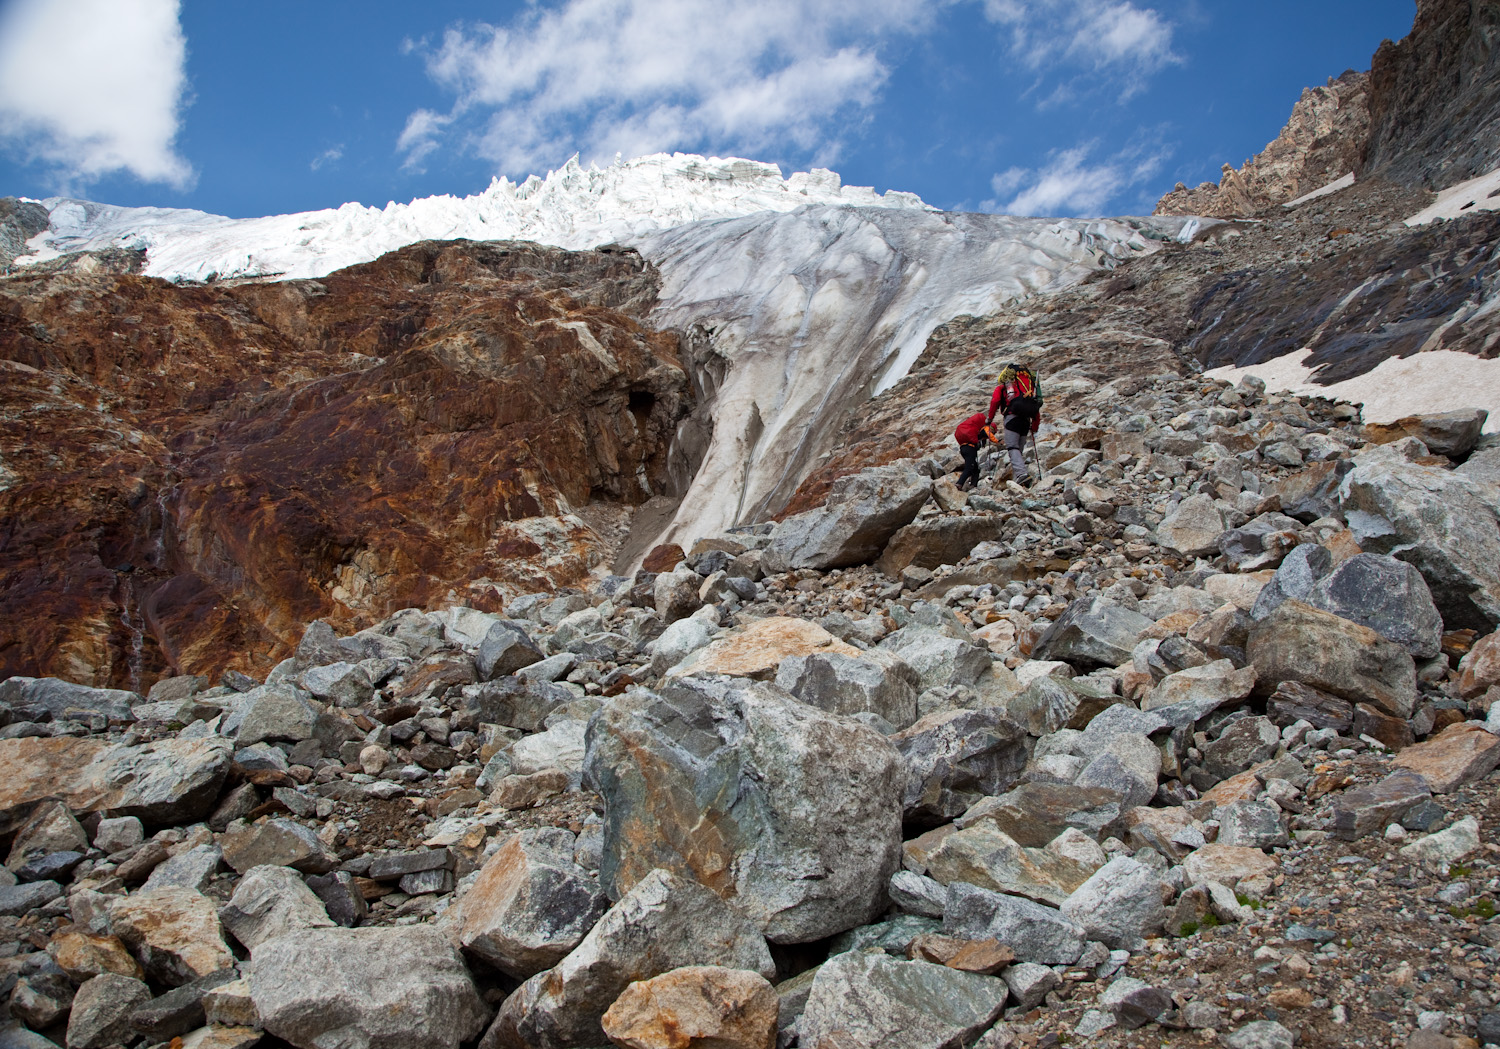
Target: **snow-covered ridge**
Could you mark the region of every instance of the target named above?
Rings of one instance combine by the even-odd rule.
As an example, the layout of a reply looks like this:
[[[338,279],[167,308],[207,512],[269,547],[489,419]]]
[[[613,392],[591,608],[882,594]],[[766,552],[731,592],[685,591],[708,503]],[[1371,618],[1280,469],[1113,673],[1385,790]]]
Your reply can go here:
[[[15,260],[20,266],[70,252],[116,248],[147,251],[146,274],[173,280],[201,280],[243,277],[315,278],[424,239],[522,239],[576,250],[631,240],[651,232],[704,220],[731,218],[767,211],[786,212],[808,205],[840,205],[934,211],[914,194],[842,185],[838,174],[821,168],[783,178],[779,166],[742,159],[710,158],[679,153],[652,155],[585,169],[574,158],[544,179],[534,175],[519,184],[500,177],[481,193],[462,198],[440,195],[374,209],[352,202],[335,209],[238,220],[187,209],[119,207],[63,198],[46,199],[52,227],[27,243],[34,253]]]

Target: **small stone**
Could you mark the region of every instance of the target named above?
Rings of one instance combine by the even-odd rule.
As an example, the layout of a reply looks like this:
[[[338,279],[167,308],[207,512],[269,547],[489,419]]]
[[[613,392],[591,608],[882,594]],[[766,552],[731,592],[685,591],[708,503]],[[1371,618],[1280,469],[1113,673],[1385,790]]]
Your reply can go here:
[[[1428,835],[1401,848],[1400,854],[1409,860],[1440,868],[1445,868],[1476,852],[1480,846],[1480,829],[1477,817],[1470,815],[1441,831]]]
[[[144,831],[140,820],[132,816],[101,819],[95,831],[93,845],[107,855],[123,851],[141,844],[144,839]]]
[[[1033,963],[1022,962],[1005,969],[1000,973],[1020,1009],[1027,1011],[1041,1004],[1047,995],[1061,985],[1062,979],[1052,967]]]
[[[1287,1028],[1275,1021],[1263,1020],[1247,1024],[1236,1031],[1223,1037],[1222,1040],[1227,1049],[1294,1049],[1297,1037]]]

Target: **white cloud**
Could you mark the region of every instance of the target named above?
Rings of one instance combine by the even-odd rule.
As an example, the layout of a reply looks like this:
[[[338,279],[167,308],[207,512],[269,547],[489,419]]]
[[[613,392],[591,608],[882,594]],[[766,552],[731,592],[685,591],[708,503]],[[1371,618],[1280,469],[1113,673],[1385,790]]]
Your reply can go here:
[[[1066,150],[1053,152],[1044,166],[1035,170],[1012,168],[992,178],[992,187],[998,198],[1020,189],[1000,210],[1015,215],[1099,215],[1106,212],[1105,205],[1123,191],[1153,177],[1165,161],[1165,153],[1134,148],[1107,160],[1090,163],[1095,143],[1085,143]],[[997,202],[985,202],[993,209]]]
[[[941,5],[912,0],[828,0],[810,5],[796,0],[566,0],[559,7],[533,8],[507,26],[475,25],[450,29],[437,46],[413,44],[426,57],[429,74],[456,96],[449,114],[420,109],[411,115],[396,148],[415,166],[451,134],[513,175],[529,173],[580,151],[586,160],[677,149],[755,153],[788,146],[826,158],[835,152],[846,121],[874,103],[888,75],[879,51],[888,41],[923,30]]]
[[[342,143],[328,149],[313,159],[309,169],[315,172],[324,166],[335,163],[344,156],[344,147]]]
[[[1053,70],[1068,66],[1081,67],[1113,79],[1124,98],[1142,89],[1148,76],[1182,60],[1172,50],[1173,25],[1152,8],[1140,8],[1131,0],[985,0],[985,14],[991,21],[1010,30],[1012,55],[1032,70]],[[1061,87],[1049,97],[1054,102],[1073,93]]]
[[[55,183],[65,191],[115,172],[125,171],[145,181],[188,188],[196,173],[174,148],[184,101],[186,44],[179,22],[179,0],[10,0],[0,12],[0,136],[7,148],[53,169]]]

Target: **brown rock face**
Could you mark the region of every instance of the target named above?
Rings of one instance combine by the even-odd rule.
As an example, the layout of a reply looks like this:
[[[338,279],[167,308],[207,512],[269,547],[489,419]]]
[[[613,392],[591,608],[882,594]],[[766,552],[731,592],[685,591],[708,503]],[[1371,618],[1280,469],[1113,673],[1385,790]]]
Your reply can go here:
[[[655,300],[658,277],[634,251],[568,252],[525,243],[421,243],[317,281],[186,288],[139,276],[66,273],[13,277],[0,284],[0,618],[0,678],[18,673],[142,689],[163,672],[263,671],[289,653],[312,618],[357,630],[404,606],[436,607],[452,599],[495,610],[512,594],[576,582],[614,552],[635,505],[672,490],[683,464],[669,464],[669,439],[691,396],[675,333],[650,331],[640,320]]]
[[[1156,214],[1190,214],[1226,218],[1249,217],[1266,208],[1291,201],[1359,169],[1370,123],[1369,100],[1370,75],[1350,70],[1322,87],[1305,88],[1282,132],[1262,152],[1236,169],[1225,163],[1220,183],[1204,183],[1192,190],[1180,183],[1158,203]]]
[[[1495,0],[1419,0],[1411,34],[1398,43],[1383,42],[1372,59],[1370,78],[1370,127],[1361,168],[1368,173],[1439,189],[1476,176],[1500,165],[1500,25],[1500,3]]]

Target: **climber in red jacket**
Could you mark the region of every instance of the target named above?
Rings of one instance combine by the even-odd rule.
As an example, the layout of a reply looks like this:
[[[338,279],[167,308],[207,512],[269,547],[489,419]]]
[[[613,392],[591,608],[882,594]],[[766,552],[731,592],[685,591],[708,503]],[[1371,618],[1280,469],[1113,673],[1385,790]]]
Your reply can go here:
[[[967,490],[976,486],[979,478],[978,451],[983,444],[995,437],[994,433],[987,424],[984,412],[978,412],[964,420],[954,432],[964,463],[957,482],[957,487],[961,490]]]
[[[1021,365],[1009,364],[1001,371],[993,394],[986,422],[991,425],[998,410],[1003,420],[1004,443],[1010,459],[1014,479],[1023,486],[1029,486],[1031,482],[1024,454],[1024,447],[1027,433],[1035,434],[1039,427],[1042,399],[1039,393],[1039,384],[1034,373]]]

